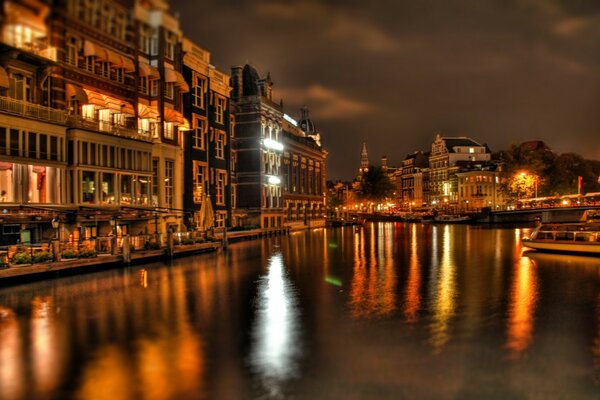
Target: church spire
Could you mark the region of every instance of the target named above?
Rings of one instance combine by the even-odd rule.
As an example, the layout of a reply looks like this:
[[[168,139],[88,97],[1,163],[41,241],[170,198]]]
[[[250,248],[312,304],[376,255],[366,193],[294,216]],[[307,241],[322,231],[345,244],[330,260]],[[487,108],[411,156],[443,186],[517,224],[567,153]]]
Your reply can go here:
[[[361,161],[359,171],[359,177],[361,177],[364,173],[368,172],[369,164],[368,154],[366,145],[366,141],[362,143],[361,154]]]

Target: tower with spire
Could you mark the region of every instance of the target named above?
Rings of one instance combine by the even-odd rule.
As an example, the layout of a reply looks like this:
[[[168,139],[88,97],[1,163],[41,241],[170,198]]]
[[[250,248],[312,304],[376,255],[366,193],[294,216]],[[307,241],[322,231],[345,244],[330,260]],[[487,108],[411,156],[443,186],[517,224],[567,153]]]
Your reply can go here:
[[[359,171],[359,180],[363,175],[363,174],[367,173],[369,169],[369,162],[367,149],[366,145],[366,141],[362,143],[361,154],[361,161]]]

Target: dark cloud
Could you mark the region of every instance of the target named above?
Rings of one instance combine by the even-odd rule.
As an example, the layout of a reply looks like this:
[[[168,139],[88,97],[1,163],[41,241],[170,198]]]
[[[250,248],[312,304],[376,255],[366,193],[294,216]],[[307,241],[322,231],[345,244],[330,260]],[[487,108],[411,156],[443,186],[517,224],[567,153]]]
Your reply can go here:
[[[227,71],[230,66],[250,62],[263,74],[270,71],[275,82],[275,97],[283,97],[286,111],[297,116],[300,105],[308,104],[330,152],[329,173],[331,178],[354,176],[359,162],[360,143],[366,139],[372,163],[384,154],[397,165],[406,154],[418,149],[427,149],[437,131],[452,135],[465,134],[490,145],[493,150],[505,148],[511,143],[531,139],[543,139],[558,152],[575,151],[587,157],[600,159],[600,51],[600,3],[592,0],[465,0],[441,1],[375,0],[371,1],[259,0],[189,2],[177,0],[171,6],[181,14],[182,27],[187,36],[212,52],[214,64]]]

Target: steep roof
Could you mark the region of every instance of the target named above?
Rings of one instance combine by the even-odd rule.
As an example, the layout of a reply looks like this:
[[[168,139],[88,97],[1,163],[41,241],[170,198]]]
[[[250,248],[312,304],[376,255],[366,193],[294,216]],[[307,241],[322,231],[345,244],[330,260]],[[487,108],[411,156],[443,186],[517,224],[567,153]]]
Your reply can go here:
[[[469,138],[465,137],[441,137],[444,141],[449,152],[454,152],[454,147],[481,147],[482,145]]]

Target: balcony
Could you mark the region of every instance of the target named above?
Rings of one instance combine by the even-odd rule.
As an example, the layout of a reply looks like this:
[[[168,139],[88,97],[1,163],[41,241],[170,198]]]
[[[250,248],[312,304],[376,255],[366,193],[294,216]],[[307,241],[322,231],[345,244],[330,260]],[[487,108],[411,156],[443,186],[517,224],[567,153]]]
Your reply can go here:
[[[147,142],[152,142],[153,139],[148,131],[139,130],[133,123],[133,118],[129,120],[131,122],[124,124],[118,124],[93,118],[87,118],[77,115],[73,115],[68,117],[67,125],[72,128],[77,128],[94,131],[104,132],[116,136]]]
[[[41,121],[61,124],[65,124],[68,115],[62,110],[60,110],[42,106],[32,103],[26,101],[13,99],[8,97],[0,96],[0,112],[13,115],[20,116]]]

